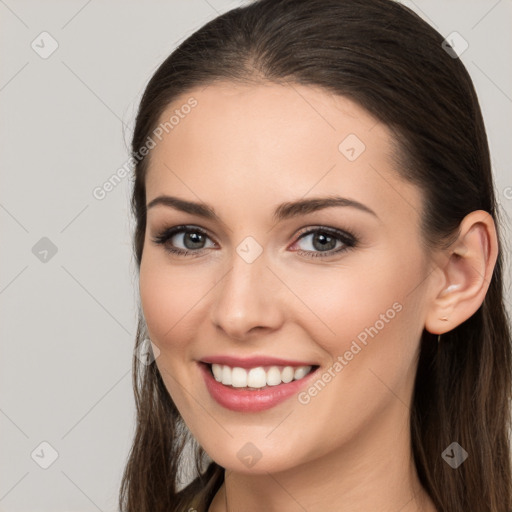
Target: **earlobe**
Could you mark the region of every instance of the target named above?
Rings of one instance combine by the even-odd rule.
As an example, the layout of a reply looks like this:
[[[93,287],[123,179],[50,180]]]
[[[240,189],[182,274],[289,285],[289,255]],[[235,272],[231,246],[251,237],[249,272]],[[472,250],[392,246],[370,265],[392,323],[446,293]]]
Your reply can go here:
[[[443,275],[442,284],[434,291],[425,322],[425,329],[433,334],[442,334],[455,328],[474,314],[482,304],[488,289],[498,254],[498,245],[496,229],[493,218],[488,212],[477,210],[468,214],[461,223],[458,237],[445,252],[445,263],[437,268]]]

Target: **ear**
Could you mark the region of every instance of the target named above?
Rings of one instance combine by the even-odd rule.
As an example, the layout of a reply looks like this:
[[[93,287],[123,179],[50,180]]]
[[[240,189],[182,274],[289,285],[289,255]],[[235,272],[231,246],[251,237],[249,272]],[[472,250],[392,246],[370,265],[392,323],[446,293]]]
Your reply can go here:
[[[442,254],[444,263],[436,269],[441,275],[441,279],[436,281],[432,299],[429,305],[425,322],[425,329],[433,334],[442,334],[455,328],[474,314],[482,304],[488,289],[498,254],[498,245],[496,229],[493,218],[488,212],[477,210],[468,214],[461,223],[458,237]]]

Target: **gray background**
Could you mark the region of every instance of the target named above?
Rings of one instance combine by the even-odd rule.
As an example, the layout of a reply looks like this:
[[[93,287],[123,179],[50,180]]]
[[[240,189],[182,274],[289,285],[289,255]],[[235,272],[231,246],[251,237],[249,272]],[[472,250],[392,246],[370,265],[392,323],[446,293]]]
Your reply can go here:
[[[135,266],[131,252],[130,181],[127,177],[100,201],[92,193],[126,162],[129,139],[137,102],[150,75],[176,45],[212,17],[243,2],[226,0],[122,1],[79,0],[55,1],[0,0],[0,58],[1,154],[0,221],[1,225],[0,278],[1,343],[0,364],[0,511],[115,511],[120,479],[132,437],[134,408],[130,367],[136,327],[137,288]],[[486,121],[499,201],[510,217],[512,210],[511,144],[512,104],[511,30],[512,0],[404,1],[445,36],[457,30],[470,45],[461,57],[474,80]],[[50,50],[53,37],[59,48],[45,59],[39,55]],[[507,268],[507,300],[510,305],[510,263]],[[54,449],[59,456],[46,470],[39,466],[51,463]],[[44,30],[52,36],[39,36]]]

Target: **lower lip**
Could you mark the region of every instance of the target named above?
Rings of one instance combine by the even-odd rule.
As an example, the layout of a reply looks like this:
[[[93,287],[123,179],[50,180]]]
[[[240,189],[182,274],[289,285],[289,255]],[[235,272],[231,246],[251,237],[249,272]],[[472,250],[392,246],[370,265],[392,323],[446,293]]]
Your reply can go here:
[[[281,403],[290,397],[298,393],[309,381],[316,372],[317,368],[301,379],[285,383],[259,390],[249,390],[242,388],[234,388],[223,384],[215,380],[210,370],[210,366],[205,363],[199,363],[199,366],[205,380],[206,387],[213,399],[217,401],[220,405],[230,410],[240,412],[256,412],[269,409]]]

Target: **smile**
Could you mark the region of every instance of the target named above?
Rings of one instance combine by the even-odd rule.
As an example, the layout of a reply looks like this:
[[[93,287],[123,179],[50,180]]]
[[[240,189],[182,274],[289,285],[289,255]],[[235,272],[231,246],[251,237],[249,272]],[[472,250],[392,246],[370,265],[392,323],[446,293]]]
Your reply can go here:
[[[246,367],[233,366],[217,363],[209,363],[203,361],[197,363],[201,372],[208,392],[215,402],[227,409],[238,412],[258,412],[274,407],[295,395],[305,388],[317,372],[319,365],[282,366],[277,365]]]

